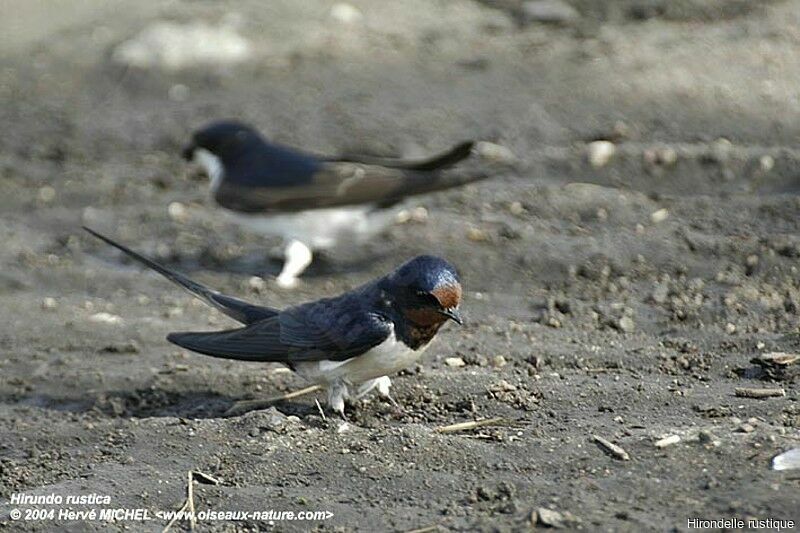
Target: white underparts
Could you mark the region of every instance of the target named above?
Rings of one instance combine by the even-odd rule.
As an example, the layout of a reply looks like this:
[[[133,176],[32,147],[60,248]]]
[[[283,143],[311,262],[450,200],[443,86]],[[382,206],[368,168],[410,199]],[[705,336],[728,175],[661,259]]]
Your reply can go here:
[[[283,288],[292,288],[296,286],[299,275],[311,264],[313,257],[312,251],[302,242],[293,238],[286,245],[284,251],[284,264],[282,270],[276,279],[277,284]]]
[[[324,385],[328,390],[328,404],[335,412],[343,412],[345,398],[350,398],[350,387],[355,387],[355,397],[360,398],[376,388],[380,396],[390,399],[389,390],[391,383],[389,376],[409,367],[421,357],[426,347],[414,350],[398,340],[392,332],[384,342],[363,354],[344,361],[325,360],[314,362],[306,362],[295,364],[294,368],[297,373],[308,381]]]

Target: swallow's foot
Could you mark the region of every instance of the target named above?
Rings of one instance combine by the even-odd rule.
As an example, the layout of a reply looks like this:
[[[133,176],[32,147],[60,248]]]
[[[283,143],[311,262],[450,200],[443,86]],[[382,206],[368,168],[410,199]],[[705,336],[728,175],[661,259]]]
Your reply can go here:
[[[404,410],[400,404],[394,400],[390,393],[391,381],[387,375],[367,381],[361,384],[357,392],[356,399],[359,399],[374,389],[376,389],[380,398],[388,400],[399,412],[404,412]]]
[[[284,249],[284,257],[285,261],[281,272],[276,279],[277,284],[282,288],[288,289],[296,287],[298,282],[298,278],[312,262],[313,256],[311,249],[305,244],[299,240],[293,239],[287,243]]]
[[[360,399],[373,390],[377,388],[379,395],[383,397],[386,393],[387,395],[392,382],[386,375],[381,377],[377,378],[361,383],[357,389],[355,399]]]
[[[334,383],[329,386],[328,391],[328,405],[331,409],[331,410],[340,415],[343,420],[347,421],[345,414],[345,399],[349,397],[349,393],[346,385],[342,383]]]

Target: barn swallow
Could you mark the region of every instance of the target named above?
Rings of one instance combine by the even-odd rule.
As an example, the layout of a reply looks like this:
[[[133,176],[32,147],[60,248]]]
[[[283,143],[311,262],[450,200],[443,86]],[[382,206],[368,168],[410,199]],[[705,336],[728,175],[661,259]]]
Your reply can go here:
[[[364,156],[338,157],[319,156],[269,142],[252,127],[236,121],[216,121],[195,132],[189,145],[184,148],[183,157],[200,165],[209,176],[211,196],[215,203],[233,213],[240,223],[260,233],[281,237],[284,242],[284,265],[276,281],[283,287],[294,287],[298,276],[312,263],[313,251],[327,249],[342,241],[360,242],[382,231],[392,220],[391,208],[409,196],[443,190],[487,178],[487,172],[446,172],[449,168],[475,154],[482,156],[496,152],[486,147],[503,148],[491,143],[464,142],[432,158],[414,161]]]
[[[428,255],[416,256],[388,274],[338,296],[306,303],[280,310],[247,302],[218,292],[192,280],[84,226],[88,232],[154,270],[244,326],[234,329],[212,332],[181,332],[168,334],[167,340],[186,349],[212,357],[249,361],[282,363],[307,380],[326,387],[329,408],[344,417],[344,401],[352,394],[358,399],[374,389],[395,404],[389,393],[391,382],[388,376],[408,367],[418,360],[443,325],[449,320],[462,324],[459,308],[462,297],[460,278],[455,268],[443,259]]]

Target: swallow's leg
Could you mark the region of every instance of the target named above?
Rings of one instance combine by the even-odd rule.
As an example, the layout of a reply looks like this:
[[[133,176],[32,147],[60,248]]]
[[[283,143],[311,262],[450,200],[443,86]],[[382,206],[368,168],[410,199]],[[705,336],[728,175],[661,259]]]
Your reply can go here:
[[[382,376],[384,377],[378,378],[381,381],[378,385],[378,393],[380,397],[388,400],[398,411],[403,412],[404,410],[402,406],[393,398],[389,391],[391,384],[391,380],[386,376]]]
[[[394,407],[399,410],[403,409],[393,398],[390,393],[391,381],[387,375],[367,381],[361,384],[357,392],[356,399],[359,399],[374,389],[377,389],[377,392],[380,397],[391,402]]]
[[[304,243],[295,239],[293,239],[286,244],[284,251],[284,265],[276,280],[279,286],[283,288],[292,288],[296,286],[298,276],[311,264],[313,256],[311,249]]]
[[[331,409],[338,414],[345,420],[347,420],[344,412],[345,400],[349,395],[347,385],[341,382],[334,382],[328,386],[328,404]]]

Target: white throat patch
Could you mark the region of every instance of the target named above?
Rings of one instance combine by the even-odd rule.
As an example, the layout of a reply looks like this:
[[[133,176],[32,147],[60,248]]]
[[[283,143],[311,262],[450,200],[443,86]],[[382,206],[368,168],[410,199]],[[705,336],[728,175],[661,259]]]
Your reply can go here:
[[[211,152],[202,148],[196,148],[194,151],[193,162],[203,167],[210,178],[210,189],[212,196],[216,193],[221,183],[224,173],[224,169],[220,158],[215,155]]]

